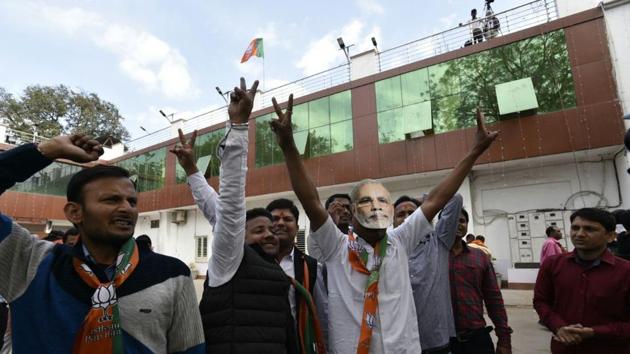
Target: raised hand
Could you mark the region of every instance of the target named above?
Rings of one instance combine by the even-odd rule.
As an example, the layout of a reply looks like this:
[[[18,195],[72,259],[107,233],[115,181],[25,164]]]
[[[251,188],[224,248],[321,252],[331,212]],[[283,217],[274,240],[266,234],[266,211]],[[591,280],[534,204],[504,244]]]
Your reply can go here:
[[[472,151],[477,154],[480,155],[487,149],[498,136],[498,131],[488,131],[488,130],[485,124],[485,116],[478,107],[477,110],[476,117],[477,127],[477,131],[475,137],[475,144]]]
[[[250,89],[247,89],[245,79],[241,77],[240,82],[240,88],[235,86],[230,95],[230,102],[228,108],[228,113],[231,123],[236,124],[240,124],[247,123],[253,108],[253,104],[259,82],[256,79]]]
[[[292,122],[293,94],[291,94],[288,99],[287,108],[285,112],[283,113],[274,96],[272,99],[272,102],[276,113],[279,119],[272,119],[270,122],[271,129],[276,136],[277,141],[280,147],[283,148],[288,147],[294,144],[292,128]]]
[[[93,161],[97,160],[104,152],[102,145],[99,142],[84,134],[74,134],[67,136],[58,136],[41,143],[38,146],[39,151],[46,157],[52,160],[59,159],[66,159],[81,163]]]
[[[188,141],[185,137],[181,129],[178,129],[179,139],[179,143],[169,150],[172,153],[176,155],[179,163],[185,171],[188,177],[189,176],[199,171],[195,162],[194,150],[195,142],[197,135],[197,130],[193,131],[191,138]]]

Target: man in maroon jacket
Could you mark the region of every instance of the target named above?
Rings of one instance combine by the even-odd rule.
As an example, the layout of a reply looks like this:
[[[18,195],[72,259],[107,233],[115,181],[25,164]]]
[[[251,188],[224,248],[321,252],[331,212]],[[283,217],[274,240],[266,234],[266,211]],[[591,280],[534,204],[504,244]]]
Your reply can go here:
[[[554,334],[551,341],[551,349],[554,354],[576,353],[585,354],[621,354],[630,353],[630,262],[614,256],[606,247],[615,238],[615,218],[608,212],[600,209],[582,208],[571,215],[571,240],[575,247],[574,252],[553,256],[542,264],[536,282],[534,298],[534,306],[542,321]]]

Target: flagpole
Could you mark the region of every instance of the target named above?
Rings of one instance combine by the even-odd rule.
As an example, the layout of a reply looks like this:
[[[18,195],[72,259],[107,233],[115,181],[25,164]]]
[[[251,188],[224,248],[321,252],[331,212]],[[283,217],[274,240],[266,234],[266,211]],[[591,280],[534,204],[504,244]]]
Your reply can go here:
[[[263,75],[263,91],[266,91],[266,87],[265,70],[265,55],[263,55],[263,67],[262,71]]]

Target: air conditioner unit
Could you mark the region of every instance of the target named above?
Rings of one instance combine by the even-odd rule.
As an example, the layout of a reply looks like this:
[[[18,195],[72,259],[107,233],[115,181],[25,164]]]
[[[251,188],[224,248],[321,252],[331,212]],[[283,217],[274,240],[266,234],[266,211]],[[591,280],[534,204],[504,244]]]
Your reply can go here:
[[[178,224],[182,223],[186,223],[187,215],[187,211],[185,210],[178,210],[171,212],[171,222],[174,223]]]

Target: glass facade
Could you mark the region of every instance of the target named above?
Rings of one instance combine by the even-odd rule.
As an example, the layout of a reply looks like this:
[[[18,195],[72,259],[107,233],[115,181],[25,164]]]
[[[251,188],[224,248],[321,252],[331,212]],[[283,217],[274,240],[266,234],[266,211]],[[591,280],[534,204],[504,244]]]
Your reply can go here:
[[[115,163],[118,166],[127,169],[135,180],[137,192],[141,192],[158,189],[164,186],[165,180],[166,147],[160,149],[149,152]]]
[[[551,112],[576,107],[575,89],[563,29],[500,47],[386,79],[375,83],[378,118],[379,143],[386,143],[404,140],[406,133],[429,129],[439,133],[475,126],[475,111],[477,106],[481,106],[485,113],[488,122],[495,122],[499,117],[495,85],[531,77],[539,105],[537,113]]]
[[[217,146],[225,134],[225,127],[217,130],[198,136],[195,143],[195,156],[197,160],[197,167],[204,175],[207,178],[219,175],[219,171],[220,163],[215,154]],[[179,184],[186,182],[186,175],[182,167],[176,162],[176,182]]]
[[[292,118],[294,138],[303,157],[308,158],[346,151],[353,150],[353,139],[351,95],[351,91],[344,91],[333,95],[294,106]],[[256,168],[283,162],[283,156],[276,142],[275,137],[269,126],[270,120],[276,118],[275,113],[256,117]]]
[[[56,162],[53,163],[36,173],[25,181],[17,184],[9,190],[20,192],[43,194],[51,195],[64,196],[66,195],[66,188],[70,179],[75,173],[79,172],[82,168],[78,166]]]

